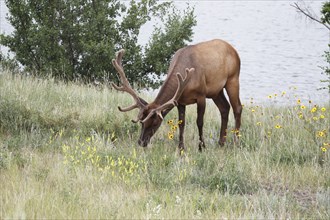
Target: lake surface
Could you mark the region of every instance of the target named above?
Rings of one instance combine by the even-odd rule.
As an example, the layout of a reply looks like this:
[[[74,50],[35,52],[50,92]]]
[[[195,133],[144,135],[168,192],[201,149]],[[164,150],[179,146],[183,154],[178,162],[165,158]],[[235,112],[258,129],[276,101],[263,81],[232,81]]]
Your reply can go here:
[[[194,7],[197,21],[197,25],[194,29],[194,35],[192,44],[216,38],[226,40],[234,46],[240,55],[241,59],[241,98],[245,103],[252,98],[257,102],[268,102],[268,95],[275,94],[280,94],[284,91],[293,93],[303,100],[312,100],[316,102],[328,102],[330,97],[327,90],[316,90],[323,85],[319,80],[327,78],[321,72],[320,66],[327,66],[322,56],[327,48],[330,38],[328,30],[319,24],[310,21],[300,14],[291,6],[295,1],[260,1],[175,1],[175,5],[182,10],[187,7],[187,2]],[[0,0],[0,24],[1,32],[11,33],[12,29],[4,19],[6,11],[3,0]],[[148,40],[152,31],[154,23],[149,23],[143,27],[139,42],[145,44]],[[315,15],[319,17],[322,1],[305,1],[305,5],[314,11]],[[278,98],[278,102],[284,102],[284,99]],[[293,87],[297,89],[288,89]]]

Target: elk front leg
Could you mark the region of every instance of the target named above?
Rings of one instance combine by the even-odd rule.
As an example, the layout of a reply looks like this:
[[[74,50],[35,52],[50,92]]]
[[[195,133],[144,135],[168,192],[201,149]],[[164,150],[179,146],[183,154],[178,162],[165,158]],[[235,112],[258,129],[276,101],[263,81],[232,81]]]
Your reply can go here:
[[[206,101],[204,97],[203,99],[197,100],[197,123],[199,134],[199,151],[202,151],[202,148],[205,148],[205,145],[203,137],[203,119],[205,111]]]
[[[179,120],[179,147],[178,145],[179,153],[180,153],[184,150],[185,146],[184,145],[184,136],[185,120],[185,114],[186,106],[184,105],[179,104],[177,107],[178,108]]]

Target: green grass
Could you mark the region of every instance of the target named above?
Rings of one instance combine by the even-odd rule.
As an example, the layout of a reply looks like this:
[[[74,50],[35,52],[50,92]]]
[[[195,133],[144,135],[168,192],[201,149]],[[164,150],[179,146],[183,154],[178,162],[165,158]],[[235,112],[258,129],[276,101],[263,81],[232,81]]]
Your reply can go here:
[[[177,147],[178,131],[174,132],[174,140],[168,139],[169,126],[165,122],[153,138],[150,146],[146,149],[136,146],[140,129],[138,124],[133,124],[130,120],[136,117],[136,112],[120,113],[116,107],[129,105],[132,101],[129,95],[115,92],[105,86],[98,87],[71,83],[66,84],[49,79],[37,79],[13,76],[9,73],[0,73],[0,219],[19,218],[86,219],[105,218],[134,219],[165,218],[171,219],[268,218],[294,219],[307,218],[330,219],[330,182],[329,169],[330,165],[329,132],[330,104],[320,104],[313,111],[314,103],[301,103],[291,90],[282,96],[272,97],[267,104],[244,103],[240,144],[233,143],[233,119],[231,115],[228,131],[228,143],[223,147],[218,146],[220,119],[218,111],[213,103],[208,102],[205,117],[204,130],[207,149],[201,153],[198,152],[198,135],[196,123],[196,106],[188,106],[185,138],[187,149],[182,157],[178,155]],[[272,104],[274,99],[278,101],[289,99],[292,104],[284,106]],[[176,119],[177,110],[173,110],[164,120]]]

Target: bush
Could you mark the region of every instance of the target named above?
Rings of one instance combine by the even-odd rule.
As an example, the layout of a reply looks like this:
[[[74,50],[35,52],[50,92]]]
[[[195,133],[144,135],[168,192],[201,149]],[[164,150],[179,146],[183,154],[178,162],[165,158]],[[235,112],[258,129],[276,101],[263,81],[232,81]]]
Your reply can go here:
[[[87,81],[110,79],[112,82],[117,80],[116,72],[112,66],[111,61],[116,51],[122,48],[127,49],[124,62],[127,78],[131,81],[143,85],[147,84],[158,85],[148,76],[152,73],[158,77],[165,73],[171,56],[175,51],[191,41],[192,29],[196,22],[192,9],[188,8],[181,17],[181,12],[177,11],[171,3],[167,2],[160,3],[156,0],[143,0],[138,2],[131,0],[128,5],[116,0],[83,1],[77,0],[63,0],[51,1],[45,0],[35,1],[29,0],[23,1],[5,0],[10,13],[8,19],[15,30],[11,35],[0,35],[0,44],[8,47],[24,70],[32,74],[41,75],[49,75],[67,80],[80,79]],[[137,43],[141,27],[153,17],[160,17],[162,23],[158,26],[165,26],[164,30],[160,28],[155,29],[148,44],[144,47]],[[172,12],[167,14],[168,10]]]

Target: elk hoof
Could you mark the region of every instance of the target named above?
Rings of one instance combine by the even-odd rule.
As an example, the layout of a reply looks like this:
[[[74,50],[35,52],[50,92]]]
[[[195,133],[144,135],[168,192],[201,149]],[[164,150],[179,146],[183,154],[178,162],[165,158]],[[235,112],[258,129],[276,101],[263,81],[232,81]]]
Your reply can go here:
[[[226,137],[221,138],[219,139],[218,144],[222,147],[225,145],[226,141]]]
[[[217,143],[219,143],[220,147],[224,147],[225,143],[225,141],[221,141],[221,140]]]
[[[200,141],[199,144],[199,152],[203,152],[201,151],[206,148],[204,141]]]
[[[185,148],[184,147],[180,147],[179,145],[178,149],[178,153],[180,157],[184,156],[185,152]]]

